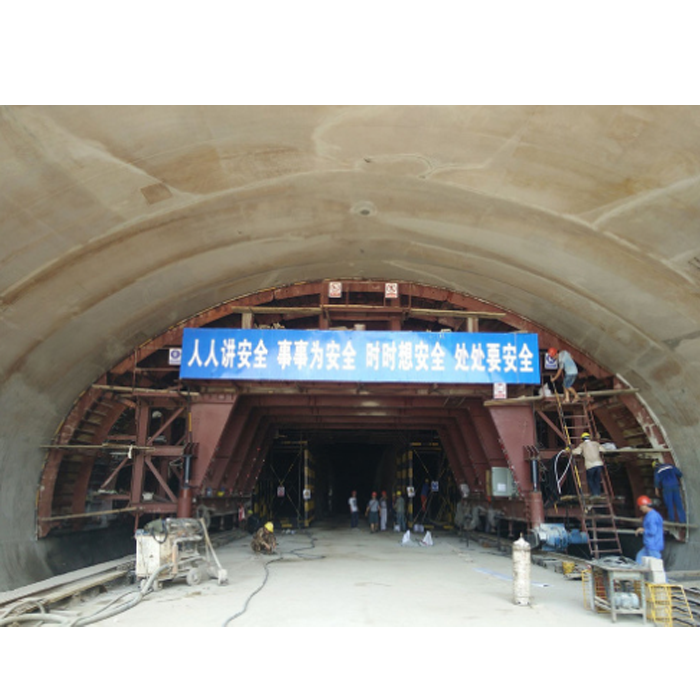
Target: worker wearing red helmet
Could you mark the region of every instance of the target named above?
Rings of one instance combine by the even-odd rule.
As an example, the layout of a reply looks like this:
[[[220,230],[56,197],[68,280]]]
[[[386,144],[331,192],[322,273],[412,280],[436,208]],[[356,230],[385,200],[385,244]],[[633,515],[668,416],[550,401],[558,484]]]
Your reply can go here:
[[[664,548],[664,541],[663,520],[660,514],[656,510],[652,508],[652,501],[648,496],[642,495],[637,500],[637,504],[644,516],[642,527],[637,528],[635,535],[643,535],[643,546],[636,556],[636,562],[641,565],[643,557],[650,557],[658,559],[662,559],[662,552]]]
[[[565,350],[559,350],[553,347],[548,350],[548,356],[556,361],[557,365],[557,371],[552,379],[552,383],[556,382],[563,373],[563,384],[564,402],[577,401],[579,397],[573,386],[578,376],[578,367],[569,352]]]

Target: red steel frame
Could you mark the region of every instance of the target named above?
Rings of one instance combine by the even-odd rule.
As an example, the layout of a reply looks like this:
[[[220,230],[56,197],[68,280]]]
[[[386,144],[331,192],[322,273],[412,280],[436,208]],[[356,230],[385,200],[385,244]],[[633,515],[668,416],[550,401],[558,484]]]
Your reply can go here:
[[[354,323],[394,330],[443,328],[474,331],[482,327],[538,333],[541,347],[555,346],[569,349],[588,379],[614,391],[629,389],[589,358],[536,325],[505,310],[453,291],[410,283],[399,283],[399,299],[384,298],[384,281],[343,280],[343,298],[329,299],[327,281],[310,282],[261,292],[221,304],[179,324],[141,346],[101,378],[80,397],[49,445],[37,500],[38,533],[41,538],[56,528],[80,529],[92,515],[86,505],[98,458],[112,455],[112,470],[100,483],[106,491],[128,475],[128,487],[108,496],[113,508],[100,511],[111,516],[128,513],[134,518],[193,513],[199,504],[221,512],[234,512],[249,498],[278,428],[317,431],[354,429],[432,431],[439,436],[457,482],[468,483],[474,499],[487,503],[496,500],[504,516],[536,524],[546,517],[539,492],[532,485],[530,456],[537,443],[536,424],[543,421],[556,444],[556,421],[544,400],[523,404],[493,402],[491,386],[453,386],[382,385],[367,387],[344,384],[238,384],[231,382],[180,382],[176,369],[163,362],[163,351],[180,345],[183,328],[219,324],[246,327],[251,324],[282,323],[288,327],[325,328]],[[636,447],[664,447],[663,435],[633,392],[620,394],[625,413],[646,429],[646,439]],[[496,499],[488,492],[491,467],[509,467],[518,491],[514,497]],[[627,444],[607,401],[600,401],[596,418],[620,446]],[[116,433],[120,418],[134,413],[126,434]],[[150,497],[145,489],[147,480],[154,496]],[[532,387],[518,390],[532,395]],[[162,414],[155,426],[154,412]],[[115,463],[117,452],[124,457]]]

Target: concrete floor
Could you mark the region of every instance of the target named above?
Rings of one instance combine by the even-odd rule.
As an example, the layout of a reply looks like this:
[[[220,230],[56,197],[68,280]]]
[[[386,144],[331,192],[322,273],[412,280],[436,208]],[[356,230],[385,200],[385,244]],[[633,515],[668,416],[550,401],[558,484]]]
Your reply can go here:
[[[459,538],[455,533],[434,532],[432,546],[419,545],[422,535],[412,534],[412,546],[401,545],[401,534],[391,531],[370,534],[365,524],[354,530],[344,523],[335,527],[315,527],[305,531],[278,533],[279,557],[270,557],[251,552],[249,534],[216,549],[217,557],[228,573],[229,583],[221,586],[214,578],[192,587],[182,579],[164,582],[162,589],[149,593],[137,606],[94,624],[103,627],[518,627],[644,627],[641,615],[626,615],[613,624],[610,616],[585,610],[582,581],[568,579],[555,570],[534,564],[531,571],[531,596],[529,606],[513,604],[512,556]],[[90,614],[118,596],[136,588],[134,584],[106,592],[86,602],[72,614]]]
[[[232,687],[237,694],[259,693],[270,686],[303,688],[314,696],[371,688],[374,693],[432,695],[453,692],[467,682],[471,689],[522,692],[523,684],[542,683],[550,690],[563,690],[574,700],[590,695],[592,683],[604,682],[608,692],[629,692],[631,676],[613,669],[640,669],[649,661],[671,667],[675,683],[691,683],[692,665],[678,662],[687,657],[688,639],[630,615],[613,624],[609,616],[585,610],[582,583],[535,564],[531,570],[531,605],[517,607],[513,602],[512,557],[459,539],[455,534],[434,533],[434,546],[401,546],[398,532],[369,534],[365,526],[353,531],[346,525],[279,535],[280,559],[252,554],[249,534],[216,549],[217,556],[229,574],[229,584],[221,586],[213,579],[192,588],[182,580],[167,582],[132,608],[88,627],[83,634],[66,630],[13,635],[13,656],[33,674],[33,659],[42,658],[42,672],[33,683],[50,691],[80,654],[82,683],[110,697],[131,687],[162,693],[164,688],[181,696]],[[123,594],[125,600],[139,587],[123,585],[68,608],[68,615],[90,615]],[[644,680],[645,693],[662,693],[662,674],[650,673]],[[662,644],[638,639],[639,629],[664,635]],[[167,632],[152,631],[136,637],[134,628],[168,628]],[[600,639],[600,628],[607,628],[614,637]],[[107,678],[120,668],[112,684]]]

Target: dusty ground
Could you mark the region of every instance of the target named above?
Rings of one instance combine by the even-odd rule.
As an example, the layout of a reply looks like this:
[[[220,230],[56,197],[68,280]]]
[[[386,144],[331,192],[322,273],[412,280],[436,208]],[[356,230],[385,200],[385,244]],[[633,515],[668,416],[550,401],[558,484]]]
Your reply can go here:
[[[422,535],[412,534],[412,546],[401,545],[402,535],[393,531],[371,534],[364,527],[354,530],[344,526],[278,534],[278,556],[255,555],[250,548],[248,535],[216,549],[216,555],[228,574],[228,583],[220,586],[215,578],[190,587],[182,578],[164,582],[161,589],[148,594],[135,606],[95,624],[104,627],[567,627],[644,627],[641,615],[627,615],[612,623],[610,616],[585,610],[582,581],[569,580],[555,570],[532,565],[530,605],[517,605],[513,603],[512,556],[467,542],[450,533],[433,533],[433,546],[419,546]],[[87,602],[77,614],[90,614],[117,596],[137,589],[136,584],[105,593]]]
[[[252,554],[249,534],[216,549],[217,557],[228,572],[229,584],[220,586],[214,578],[192,588],[182,579],[167,582],[131,608],[75,632],[71,628],[1,631],[14,636],[8,648],[8,668],[25,668],[35,687],[54,693],[57,681],[80,659],[81,686],[108,698],[134,691],[186,695],[218,692],[223,687],[247,695],[285,686],[310,695],[346,694],[372,688],[374,692],[432,695],[455,692],[455,688],[476,679],[481,687],[522,693],[523,681],[543,683],[550,689],[564,689],[572,700],[590,696],[590,685],[571,683],[572,677],[604,680],[608,692],[629,692],[630,674],[613,674],[613,667],[642,670],[647,663],[673,668],[675,683],[692,674],[691,665],[679,663],[687,653],[690,631],[660,629],[632,614],[613,623],[609,616],[585,610],[582,584],[543,566],[532,565],[530,606],[513,604],[512,557],[462,540],[453,534],[435,533],[433,547],[401,546],[401,535],[392,531],[370,535],[365,527],[356,531],[344,526],[279,535],[279,558]],[[71,617],[93,614],[111,602],[134,599],[140,587],[135,583],[107,591],[65,610]],[[650,673],[644,682],[645,692],[661,694],[663,674]],[[639,632],[665,635],[654,643],[638,638]],[[615,661],[601,666],[601,651]],[[35,674],[34,659],[41,657],[41,674]]]

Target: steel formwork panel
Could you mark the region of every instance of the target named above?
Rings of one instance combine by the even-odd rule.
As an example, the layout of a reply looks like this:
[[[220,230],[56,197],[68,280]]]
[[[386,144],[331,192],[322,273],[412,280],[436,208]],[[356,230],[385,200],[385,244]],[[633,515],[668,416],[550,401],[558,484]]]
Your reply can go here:
[[[369,388],[341,383],[220,383],[204,381],[182,385],[175,368],[164,366],[154,353],[167,347],[179,347],[184,326],[200,327],[230,320],[233,325],[284,317],[291,323],[302,315],[314,318],[320,329],[335,321],[351,320],[368,323],[380,319],[396,330],[409,319],[412,327],[441,319],[445,328],[457,329],[466,323],[472,331],[480,318],[490,324],[540,334],[541,346],[566,346],[550,332],[491,304],[449,290],[405,282],[398,283],[398,299],[385,299],[383,281],[343,280],[343,297],[337,301],[328,298],[328,280],[266,290],[218,305],[168,329],[164,334],[143,344],[102,378],[79,399],[57,433],[56,447],[49,450],[38,496],[39,535],[46,535],[55,521],[55,488],[62,475],[77,479],[69,509],[79,518],[96,452],[63,459],[71,451],[57,448],[62,443],[79,450],[75,436],[85,434],[91,408],[106,400],[118,402],[100,421],[87,447],[100,448],[120,415],[129,407],[138,409],[132,438],[135,448],[129,505],[141,513],[167,512],[170,504],[143,503],[142,495],[145,474],[164,475],[163,467],[152,460],[192,454],[189,484],[196,497],[205,487],[250,490],[279,427],[311,431],[393,431],[432,430],[440,435],[454,473],[476,491],[485,489],[487,468],[508,465],[514,472],[521,491],[528,489],[529,467],[517,445],[526,439],[521,413],[511,407],[486,408],[483,403],[492,397],[491,387],[451,385],[421,386],[406,384],[377,384]],[[186,414],[192,432],[179,444],[156,445],[155,437],[167,437],[167,430],[148,435],[148,411],[158,404]],[[663,444],[662,432],[633,395],[621,399],[645,431],[651,444]],[[572,349],[576,362],[592,377],[610,379],[604,370]],[[613,419],[601,407],[601,417],[608,425]]]

